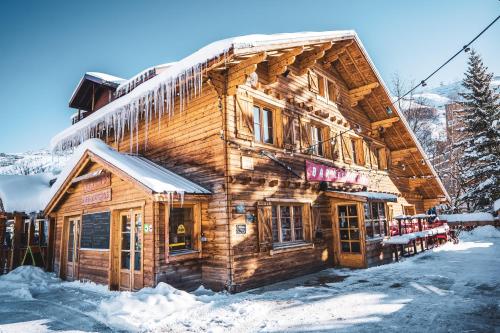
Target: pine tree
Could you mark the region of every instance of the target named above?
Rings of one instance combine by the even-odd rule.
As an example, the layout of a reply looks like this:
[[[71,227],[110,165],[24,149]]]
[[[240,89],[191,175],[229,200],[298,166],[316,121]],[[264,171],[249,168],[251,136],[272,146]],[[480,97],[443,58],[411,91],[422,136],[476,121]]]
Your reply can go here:
[[[500,95],[490,85],[493,74],[487,72],[487,68],[478,54],[472,49],[468,62],[468,68],[462,83],[466,91],[460,94],[463,99],[464,109],[459,118],[463,125],[461,129],[463,139],[458,142],[457,146],[463,153],[463,169],[461,177],[464,183],[464,192],[461,197],[471,211],[486,211],[490,210],[495,199],[500,198]]]

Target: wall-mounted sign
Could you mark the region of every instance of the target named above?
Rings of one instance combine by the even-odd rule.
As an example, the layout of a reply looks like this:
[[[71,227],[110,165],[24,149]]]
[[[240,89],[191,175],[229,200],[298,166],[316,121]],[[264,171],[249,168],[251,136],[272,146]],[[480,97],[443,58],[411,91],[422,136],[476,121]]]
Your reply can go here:
[[[234,227],[236,227],[236,234],[246,234],[246,225],[244,224],[238,224]]]
[[[82,205],[88,205],[102,202],[111,201],[111,188],[87,194],[82,195]]]
[[[152,224],[144,224],[144,231],[145,233],[149,233],[152,232],[153,228],[152,229]]]
[[[368,186],[369,182],[368,176],[355,171],[350,171],[338,168],[328,166],[321,164],[315,163],[310,161],[306,161],[306,177],[308,181],[319,181],[353,184],[359,185]]]
[[[177,228],[177,234],[185,234],[185,228],[183,224],[180,224]]]
[[[108,173],[103,173],[99,175],[99,176],[88,179],[87,179],[83,182],[84,192],[90,192],[107,187],[111,185],[111,175]]]
[[[253,157],[247,156],[241,156],[241,168],[245,170],[254,170],[254,164]]]

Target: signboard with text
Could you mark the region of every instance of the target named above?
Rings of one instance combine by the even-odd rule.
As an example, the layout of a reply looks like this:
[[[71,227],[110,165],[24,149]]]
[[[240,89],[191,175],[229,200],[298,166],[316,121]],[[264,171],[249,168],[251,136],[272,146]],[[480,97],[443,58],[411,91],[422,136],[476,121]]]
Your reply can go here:
[[[368,176],[355,171],[351,171],[343,169],[328,166],[310,161],[306,161],[306,177],[307,181],[330,182],[352,184],[359,185],[368,186],[369,182]]]

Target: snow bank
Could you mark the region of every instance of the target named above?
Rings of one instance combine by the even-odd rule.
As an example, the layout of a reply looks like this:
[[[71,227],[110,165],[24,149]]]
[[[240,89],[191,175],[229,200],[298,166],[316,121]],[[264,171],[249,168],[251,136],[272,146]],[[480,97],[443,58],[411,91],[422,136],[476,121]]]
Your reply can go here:
[[[471,231],[465,232],[461,232],[459,236],[460,239],[464,241],[480,241],[491,238],[500,238],[500,230],[497,228],[491,225],[487,225],[485,226],[481,226],[476,228]]]
[[[450,222],[484,222],[493,221],[494,219],[491,213],[479,212],[477,213],[472,213],[456,214],[442,215],[438,215],[439,220]]]
[[[500,210],[500,199],[498,199],[494,202],[493,209],[495,212],[499,210]]]
[[[144,288],[137,292],[120,292],[117,297],[102,301],[98,309],[98,315],[103,321],[116,328],[125,330],[140,331],[149,330],[153,329],[163,322],[175,319],[175,314],[202,304],[196,300],[195,296],[186,292],[178,290],[167,284],[160,282],[156,288]]]
[[[0,175],[0,211],[9,212],[24,212],[29,213],[34,212],[38,212],[44,209],[47,198],[51,188],[50,185],[50,180],[56,178],[51,174],[38,174],[36,175]]]
[[[45,272],[40,268],[32,266],[20,266],[8,274],[0,276],[0,295],[6,295],[27,300],[33,300],[32,293],[33,291],[48,290],[46,289],[61,282],[61,280],[57,278],[52,274],[49,274]]]

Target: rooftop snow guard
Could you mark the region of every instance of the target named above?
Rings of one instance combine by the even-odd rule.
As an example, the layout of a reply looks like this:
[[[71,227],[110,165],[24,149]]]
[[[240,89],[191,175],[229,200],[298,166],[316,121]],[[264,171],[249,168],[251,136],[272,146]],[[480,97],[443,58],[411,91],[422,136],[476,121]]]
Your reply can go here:
[[[165,71],[136,87],[133,79],[121,83],[117,91],[126,93],[79,122],[56,135],[51,141],[51,150],[62,150],[77,146],[88,139],[105,135],[112,129],[116,140],[121,140],[124,136],[126,129],[130,136],[130,149],[133,150],[133,136],[138,130],[138,124],[141,118],[146,121],[146,137],[149,124],[153,115],[160,118],[164,115],[171,115],[174,110],[174,106],[178,101],[181,112],[187,102],[201,93],[203,71],[207,69],[209,61],[219,58],[223,61],[229,52],[242,54],[246,52],[275,48],[285,43],[289,44],[314,43],[355,38],[361,46],[361,43],[353,30],[346,31],[308,32],[265,35],[250,35],[231,38],[212,43],[181,60],[170,65]]]

